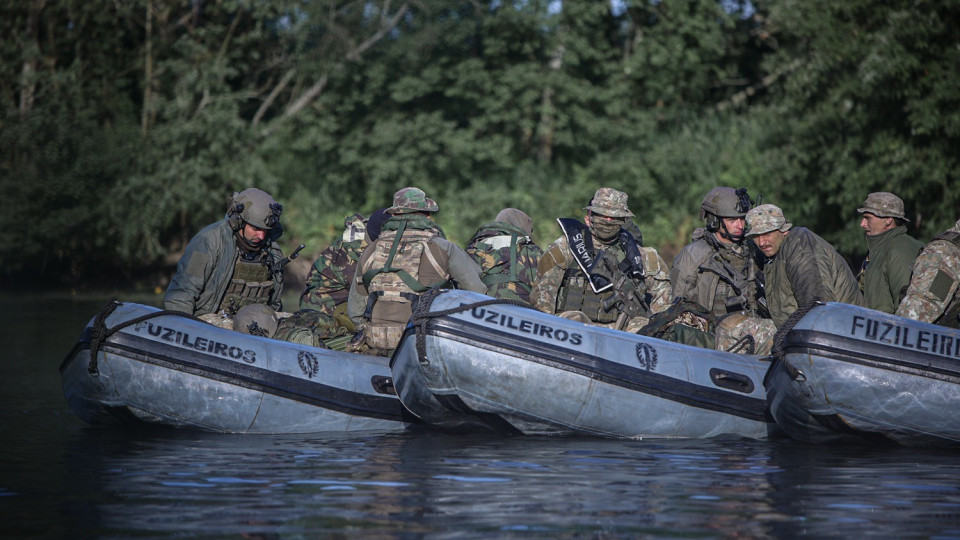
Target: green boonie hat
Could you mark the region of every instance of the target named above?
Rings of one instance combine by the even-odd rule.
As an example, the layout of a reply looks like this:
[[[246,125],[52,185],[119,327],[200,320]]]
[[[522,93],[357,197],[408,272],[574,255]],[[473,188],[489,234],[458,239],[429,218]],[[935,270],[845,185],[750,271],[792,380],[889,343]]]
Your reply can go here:
[[[626,193],[608,187],[604,187],[597,190],[593,198],[588,206],[583,209],[610,217],[632,217],[635,215],[627,208],[627,201],[628,197]]]
[[[754,236],[764,234],[776,230],[783,232],[787,231],[794,225],[786,221],[782,209],[772,204],[763,204],[752,209],[746,214],[745,218],[748,229],[746,236]]]
[[[894,194],[887,192],[875,192],[868,195],[861,207],[857,209],[859,214],[870,213],[878,217],[884,217],[897,218],[907,222],[909,221],[904,214],[904,204],[902,200]]]
[[[434,200],[427,198],[424,192],[418,188],[414,187],[406,187],[396,192],[394,196],[393,206],[387,209],[387,212],[391,214],[399,214],[415,212],[434,212],[438,211],[438,205]]]

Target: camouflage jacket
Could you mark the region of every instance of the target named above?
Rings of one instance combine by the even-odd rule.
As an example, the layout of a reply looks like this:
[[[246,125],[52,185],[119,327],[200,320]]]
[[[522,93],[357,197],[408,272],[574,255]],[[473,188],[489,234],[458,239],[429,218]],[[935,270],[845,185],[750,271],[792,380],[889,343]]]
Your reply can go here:
[[[306,287],[300,298],[299,306],[301,310],[308,309],[317,311],[332,316],[337,306],[346,304],[352,279],[362,252],[366,245],[362,240],[345,242],[339,237],[329,246],[321,252],[308,274]]]
[[[530,292],[537,275],[537,265],[543,252],[521,229],[505,222],[494,222],[480,227],[468,244],[465,251],[482,269],[481,279],[488,288],[488,295],[498,298],[505,298],[530,302]]]
[[[906,295],[896,311],[897,315],[917,320],[956,328],[960,326],[958,315],[960,308],[960,295],[957,288],[960,283],[960,245],[954,241],[957,237],[950,234],[960,235],[960,219],[953,227],[927,244],[914,262],[913,273]]]
[[[798,309],[816,299],[860,305],[864,302],[855,278],[849,266],[831,244],[805,227],[792,227],[784,238],[778,252],[763,268],[766,285],[766,297],[771,317],[778,328]]]
[[[540,259],[538,266],[538,274],[531,293],[531,302],[536,309],[553,314],[565,311],[560,294],[566,270],[578,266],[566,236],[562,236],[553,242]],[[667,265],[654,248],[640,247],[645,271],[644,281],[650,300],[649,304],[651,313],[657,313],[669,307],[672,300],[672,292]],[[594,238],[594,245],[600,245],[599,240]]]
[[[674,259],[670,274],[674,297],[695,302],[713,315],[722,316],[732,312],[745,310],[755,314],[758,310],[758,292],[755,278],[758,270],[754,261],[752,243],[736,244],[726,244],[717,240],[706,229],[700,228],[694,232],[692,243],[684,247]]]
[[[164,298],[164,309],[184,312],[199,316],[215,312],[219,307],[233,275],[239,252],[236,244],[234,232],[225,218],[208,226],[199,232],[191,239],[178,263],[176,272],[167,288]],[[272,272],[273,288],[268,305],[276,310],[282,310],[283,271],[279,268]],[[268,257],[277,263],[282,259],[282,253],[274,242],[265,248]]]
[[[895,312],[909,285],[913,263],[923,246],[922,242],[906,234],[906,227],[899,226],[878,235],[865,237],[869,251],[858,275],[859,286],[864,295],[864,305],[869,308],[889,313]]]

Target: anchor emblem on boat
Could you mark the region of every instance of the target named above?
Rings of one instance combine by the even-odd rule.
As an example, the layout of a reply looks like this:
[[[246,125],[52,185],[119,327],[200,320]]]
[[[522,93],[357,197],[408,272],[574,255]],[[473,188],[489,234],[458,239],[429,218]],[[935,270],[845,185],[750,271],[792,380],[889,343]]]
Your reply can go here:
[[[645,343],[638,343],[636,346],[636,355],[640,366],[649,371],[656,370],[657,362],[657,354],[655,349],[651,346]]]
[[[298,362],[301,369],[308,378],[312,378],[318,374],[319,368],[319,363],[316,357],[311,352],[301,351],[298,355]]]

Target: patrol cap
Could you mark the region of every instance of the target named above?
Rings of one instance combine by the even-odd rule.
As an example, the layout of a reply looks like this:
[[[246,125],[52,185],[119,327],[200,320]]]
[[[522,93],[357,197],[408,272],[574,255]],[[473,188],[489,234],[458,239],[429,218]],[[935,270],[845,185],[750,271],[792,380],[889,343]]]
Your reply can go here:
[[[875,192],[869,194],[863,203],[861,207],[857,209],[859,214],[870,213],[878,217],[888,218],[896,218],[908,222],[910,221],[904,216],[904,204],[902,200],[894,194],[887,192]]]
[[[632,217],[635,215],[627,208],[627,201],[628,197],[626,193],[607,187],[602,187],[596,191],[588,206],[583,209],[610,217]]]
[[[414,187],[406,187],[396,192],[394,196],[393,206],[387,209],[387,212],[391,214],[399,214],[417,212],[434,212],[438,211],[438,204],[433,200],[426,197],[425,193],[421,189]]]
[[[794,225],[786,221],[782,209],[772,204],[762,204],[748,211],[745,218],[748,229],[746,236],[754,236],[767,233],[776,230],[783,232],[787,231]]]

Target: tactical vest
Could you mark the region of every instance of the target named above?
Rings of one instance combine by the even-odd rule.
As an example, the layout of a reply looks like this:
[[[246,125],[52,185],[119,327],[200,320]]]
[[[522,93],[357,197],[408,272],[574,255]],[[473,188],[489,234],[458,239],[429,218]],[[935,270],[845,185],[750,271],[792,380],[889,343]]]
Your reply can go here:
[[[724,253],[732,248],[723,245],[711,235],[703,239],[713,248],[710,258],[698,267],[698,273],[711,272],[717,276],[718,282],[713,295],[713,306],[708,306],[714,314],[731,313],[747,310],[755,313],[757,309],[757,293],[755,283],[755,269],[751,257],[746,252],[744,257],[728,256]],[[746,250],[745,245],[742,249]]]
[[[594,259],[590,267],[594,285],[577,263],[566,269],[561,283],[558,298],[557,312],[570,311],[582,311],[594,322],[604,324],[615,322],[620,312],[618,309],[604,309],[618,292],[616,284],[622,282],[623,272],[631,266],[626,254],[628,241],[633,243],[633,250],[637,249],[636,242],[630,234],[621,229],[620,241],[610,246],[600,254],[590,251]],[[632,285],[641,291],[641,295],[646,292],[646,285],[643,278],[644,274],[641,261],[637,261],[633,264],[641,266],[633,269],[637,276],[632,278]],[[604,266],[611,270],[603,278],[612,285],[599,293],[594,291],[597,282],[595,270],[599,273]],[[571,240],[575,231],[566,229],[577,224],[571,220],[560,224],[568,238],[568,242],[572,250],[574,245]],[[584,238],[589,238],[590,231],[581,225]]]
[[[933,323],[935,324],[952,328],[960,328],[960,288],[955,293],[952,301],[947,307],[943,315]],[[940,240],[949,242],[960,248],[960,233],[951,231],[947,231],[937,236],[932,240]]]
[[[388,350],[395,348],[407,323],[383,320],[375,316],[374,309],[378,304],[388,304],[394,306],[381,305],[379,309],[390,309],[393,313],[404,312],[408,319],[420,294],[431,288],[447,286],[450,276],[435,258],[428,245],[429,240],[442,234],[436,229],[415,221],[403,222],[398,230],[383,230],[374,245],[374,251],[360,270],[368,293],[368,304],[364,316],[368,321],[364,328],[364,338],[367,346]],[[425,260],[444,279],[437,283],[426,285],[419,281],[421,260]]]
[[[238,255],[233,274],[219,307],[217,311],[224,311],[231,316],[244,306],[252,304],[268,304],[271,300],[274,284],[268,256],[262,252],[255,260],[246,260],[242,255]]]

